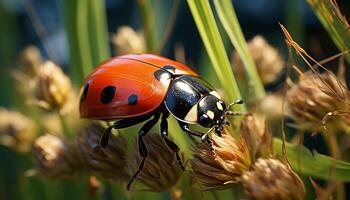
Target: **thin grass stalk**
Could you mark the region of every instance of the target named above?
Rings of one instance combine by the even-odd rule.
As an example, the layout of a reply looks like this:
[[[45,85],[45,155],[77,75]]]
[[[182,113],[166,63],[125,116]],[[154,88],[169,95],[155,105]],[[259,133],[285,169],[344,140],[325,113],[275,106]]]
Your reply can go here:
[[[138,5],[140,12],[141,19],[143,24],[145,38],[147,50],[150,53],[157,53],[155,48],[155,38],[154,25],[153,14],[150,6],[148,0],[138,0]]]
[[[319,19],[340,51],[345,51],[350,49],[350,30],[349,32],[350,27],[345,16],[341,12],[335,0],[307,0],[310,6],[314,11],[316,15]],[[350,54],[346,54],[346,59],[349,64],[350,62]]]
[[[238,99],[241,99],[241,95],[236,81],[232,71],[228,57],[224,47],[223,42],[221,37],[211,9],[209,1],[205,0],[188,0],[187,2],[189,6],[194,19],[204,44],[207,52],[212,63],[213,67],[220,82],[221,87],[224,89],[227,101],[232,102]],[[243,106],[238,110],[244,111],[247,109]]]
[[[89,9],[88,7],[89,12],[88,16],[89,20],[89,37],[91,45],[91,52],[93,59],[93,65],[95,66],[110,57],[110,53],[108,41],[109,41],[108,36],[107,22],[105,10],[105,5],[104,1],[100,0],[94,0],[92,1],[88,1],[87,0]]]
[[[73,79],[76,84],[80,85],[82,81],[91,71],[93,67],[93,63],[91,54],[90,50],[89,33],[88,25],[89,23],[87,15],[88,13],[88,1],[82,0],[77,0],[73,1],[65,0],[64,2],[64,6],[67,35],[68,37],[70,57],[70,63],[71,75]]]
[[[240,56],[245,67],[245,71],[246,71],[249,83],[247,84],[253,88],[253,93],[256,99],[262,99],[265,95],[265,90],[258,73],[253,59],[249,51],[248,46],[245,39],[240,26],[231,0],[215,0],[214,3],[217,13],[221,22],[233,45]]]

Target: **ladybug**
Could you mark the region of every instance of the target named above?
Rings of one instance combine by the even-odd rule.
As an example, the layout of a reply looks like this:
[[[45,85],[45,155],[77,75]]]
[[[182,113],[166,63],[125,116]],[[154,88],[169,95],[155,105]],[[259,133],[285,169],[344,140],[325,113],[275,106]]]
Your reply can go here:
[[[127,187],[129,188],[133,180],[143,168],[148,152],[143,138],[160,119],[160,131],[163,139],[170,149],[176,154],[176,158],[183,170],[184,170],[179,154],[179,149],[177,145],[168,138],[168,124],[167,120],[170,114],[176,118],[182,130],[191,135],[200,137],[210,143],[211,141],[207,135],[213,129],[220,136],[225,125],[230,123],[225,119],[225,115],[235,115],[239,113],[228,110],[231,105],[243,103],[239,100],[227,106],[218,93],[214,90],[212,86],[198,76],[199,75],[190,68],[180,63],[160,56],[148,54],[133,54],[113,58],[99,65],[94,72],[90,74],[83,84],[80,101],[80,116],[83,118],[103,120],[117,120],[114,124],[106,129],[101,138],[100,145],[106,148],[112,129],[120,129],[128,127],[144,122],[146,122],[139,131],[139,136],[138,145],[140,154],[143,158],[140,163],[138,171],[132,177]],[[208,133],[203,133],[191,130],[188,124],[198,124],[209,129]]]

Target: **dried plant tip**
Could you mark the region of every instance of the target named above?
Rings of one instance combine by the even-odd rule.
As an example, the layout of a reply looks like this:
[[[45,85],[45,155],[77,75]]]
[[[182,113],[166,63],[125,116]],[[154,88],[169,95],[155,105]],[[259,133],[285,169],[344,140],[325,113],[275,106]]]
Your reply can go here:
[[[39,49],[35,46],[29,46],[25,48],[21,51],[20,59],[23,69],[23,71],[31,77],[35,75],[38,69],[42,62],[41,54]]]
[[[18,112],[12,111],[2,108],[0,108],[0,143],[21,153],[26,153],[30,151],[33,142],[35,138],[36,132],[36,127],[33,121],[25,116]]]
[[[271,83],[275,81],[280,77],[281,73],[285,66],[285,63],[283,58],[278,51],[267,42],[262,36],[258,35],[248,42],[248,47],[251,54],[256,65],[259,74],[262,81],[264,85]],[[233,55],[233,66],[237,67],[238,72],[243,75],[244,67],[243,61],[240,59],[239,55],[236,51]]]
[[[75,173],[78,168],[79,164],[78,160],[76,157],[76,152],[73,146],[69,144],[61,138],[57,136],[49,134],[38,137],[34,144],[33,148],[33,152],[37,162],[37,170],[39,174],[49,178],[57,178],[72,177]]]
[[[298,83],[292,86],[290,90],[287,93],[287,100],[288,106],[287,115],[294,120],[297,128],[305,130],[313,130],[321,125],[322,120],[328,112],[341,111],[349,111],[349,105],[350,95],[344,83],[337,79],[337,78],[332,72],[326,72],[322,74],[306,73],[300,74]],[[345,125],[342,123],[350,124],[350,120],[349,115],[344,115],[342,120],[328,120],[326,125],[336,128],[340,128]]]
[[[128,174],[126,170],[126,158],[127,144],[124,138],[119,135],[111,136],[107,147],[103,148],[99,146],[100,138],[106,128],[98,124],[90,124],[81,131],[78,138],[76,143],[79,156],[84,168],[90,171],[92,174],[97,175],[115,182],[123,182],[128,180],[129,178]]]
[[[259,106],[261,113],[263,113],[266,117],[268,121],[274,121],[279,120],[282,118],[283,114],[283,110],[284,102],[283,96],[281,94],[273,93],[269,93],[259,102]]]
[[[249,151],[248,146],[244,138],[236,139],[231,136],[225,129],[221,137],[214,135],[212,136],[214,152],[207,143],[201,143],[196,146],[193,160],[191,162],[194,177],[199,183],[204,190],[220,189],[224,189],[238,183],[239,179],[244,172],[249,170],[251,163],[251,159]]]
[[[35,94],[38,101],[38,105],[40,105],[45,108],[50,110],[53,109],[61,110],[66,104],[69,100],[72,94],[71,82],[68,76],[65,75],[59,66],[50,61],[47,61],[38,67],[37,77],[34,78],[36,83],[35,88]]]
[[[242,184],[245,190],[247,195],[252,199],[257,200],[278,199],[289,200],[301,200],[304,198],[305,192],[304,184],[303,183],[296,173],[293,172],[291,168],[287,165],[276,159],[268,158],[270,159],[264,159],[260,158],[255,164],[253,170],[245,173],[241,178]]]
[[[240,129],[242,137],[247,141],[251,154],[252,159],[253,158],[262,157],[267,157],[273,154],[273,144],[272,135],[267,126],[267,123],[265,117],[256,115],[258,114],[254,114],[250,115],[246,115],[242,121],[241,120],[241,125]]]
[[[155,133],[150,133],[144,138],[148,151],[148,155],[146,159],[144,167],[136,179],[139,180],[146,186],[148,190],[158,192],[167,190],[171,190],[176,184],[183,173],[183,171],[176,159],[175,154],[165,143],[159,134]],[[135,173],[142,159],[142,158],[138,151],[136,143],[134,149],[135,149],[134,154],[131,158],[131,169],[130,173]]]
[[[143,34],[135,32],[131,27],[127,26],[123,26],[118,29],[117,33],[112,35],[112,42],[115,48],[115,51],[116,55],[132,54],[137,53],[141,53],[145,52],[145,42]]]

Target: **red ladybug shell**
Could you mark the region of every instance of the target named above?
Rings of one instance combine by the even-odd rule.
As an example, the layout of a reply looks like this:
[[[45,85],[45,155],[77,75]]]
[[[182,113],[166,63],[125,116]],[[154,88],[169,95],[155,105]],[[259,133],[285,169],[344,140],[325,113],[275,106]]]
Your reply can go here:
[[[99,119],[106,120],[128,118],[144,115],[150,113],[159,107],[164,100],[171,80],[167,79],[158,80],[155,75],[157,72],[164,72],[164,69],[176,75],[182,75],[199,76],[195,72],[188,67],[175,61],[159,56],[148,54],[141,54],[139,55],[127,55],[113,58],[103,63],[93,72],[87,78],[83,86],[83,90],[80,103],[80,114],[82,118]],[[173,70],[168,70],[169,66]]]

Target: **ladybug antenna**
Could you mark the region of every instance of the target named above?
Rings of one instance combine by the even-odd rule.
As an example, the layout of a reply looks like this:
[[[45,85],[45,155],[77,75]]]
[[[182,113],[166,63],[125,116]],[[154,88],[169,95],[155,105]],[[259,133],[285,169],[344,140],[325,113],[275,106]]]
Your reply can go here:
[[[100,145],[104,148],[108,145],[109,137],[110,139],[111,132],[114,127],[114,125],[112,125],[110,126],[106,129],[101,137],[100,141]]]
[[[242,104],[245,102],[243,100],[239,99],[233,102],[228,105],[226,110],[227,112],[230,108],[231,107],[238,104]]]

